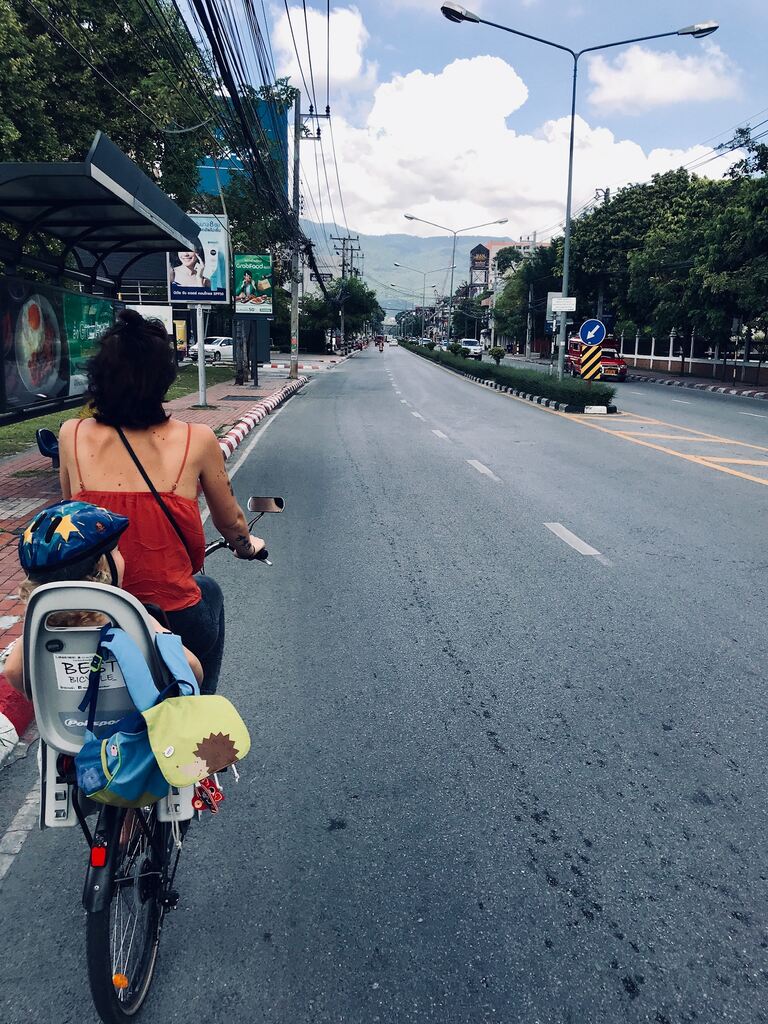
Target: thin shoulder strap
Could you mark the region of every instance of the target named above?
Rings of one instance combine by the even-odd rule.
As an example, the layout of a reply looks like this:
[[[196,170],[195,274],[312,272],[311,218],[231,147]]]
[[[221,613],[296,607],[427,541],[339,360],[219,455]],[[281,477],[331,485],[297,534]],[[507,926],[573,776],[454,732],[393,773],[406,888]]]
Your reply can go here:
[[[85,491],[77,448],[78,433],[83,421],[82,419],[78,419],[75,429],[74,438],[74,456],[77,473],[79,481],[79,487],[80,491]]]
[[[191,433],[191,423],[187,422],[187,428],[186,445],[183,458],[179,470],[177,477],[171,489],[171,493],[175,493],[185,467],[190,447]]]
[[[128,441],[122,429],[118,426],[114,427],[144,481],[158,504],[181,541],[183,546],[187,553],[191,563],[194,567],[193,556],[186,539],[178,524],[149,477],[134,450]]]

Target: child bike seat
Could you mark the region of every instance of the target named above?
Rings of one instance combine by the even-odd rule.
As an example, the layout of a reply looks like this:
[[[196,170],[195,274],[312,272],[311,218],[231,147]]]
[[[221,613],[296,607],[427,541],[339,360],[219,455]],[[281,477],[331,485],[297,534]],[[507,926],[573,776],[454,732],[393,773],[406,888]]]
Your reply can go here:
[[[136,642],[148,665],[159,691],[167,684],[166,672],[156,652],[153,630],[148,613],[137,599],[125,591],[108,585],[88,582],[56,582],[41,586],[33,592],[28,605],[23,637],[24,679],[25,692],[33,700],[38,730],[44,743],[58,753],[75,755],[83,745],[87,713],[78,709],[87,689],[90,664],[97,649],[100,623],[65,625],[60,620],[78,622],[83,612],[98,613],[123,630]],[[95,720],[95,732],[108,731],[123,717],[135,710],[117,663],[104,661]]]

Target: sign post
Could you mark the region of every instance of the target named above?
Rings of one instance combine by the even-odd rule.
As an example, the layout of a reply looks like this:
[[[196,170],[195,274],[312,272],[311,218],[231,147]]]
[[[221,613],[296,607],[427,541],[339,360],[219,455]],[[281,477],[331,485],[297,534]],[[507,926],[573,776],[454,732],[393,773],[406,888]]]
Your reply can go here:
[[[207,393],[206,368],[204,344],[204,321],[203,306],[200,304],[195,305],[196,323],[195,333],[196,337],[198,358],[198,388],[199,392],[198,403],[201,407],[207,407]]]
[[[602,343],[606,336],[606,327],[599,319],[589,319],[582,324],[579,331],[579,335],[582,345],[580,356],[580,375],[582,379],[590,383],[593,379],[601,377],[602,371]]]

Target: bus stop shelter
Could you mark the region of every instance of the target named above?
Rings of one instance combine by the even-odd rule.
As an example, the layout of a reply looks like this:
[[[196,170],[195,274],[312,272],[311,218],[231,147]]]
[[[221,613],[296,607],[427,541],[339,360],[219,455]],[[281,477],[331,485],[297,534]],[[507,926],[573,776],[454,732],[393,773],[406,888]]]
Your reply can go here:
[[[134,265],[154,254],[200,249],[199,230],[194,221],[106,136],[98,132],[83,162],[59,163],[0,163],[0,261],[5,267],[0,283],[0,415],[18,415],[43,405],[58,406],[74,403],[85,390],[85,365],[96,338],[114,319],[116,301],[124,279]]]

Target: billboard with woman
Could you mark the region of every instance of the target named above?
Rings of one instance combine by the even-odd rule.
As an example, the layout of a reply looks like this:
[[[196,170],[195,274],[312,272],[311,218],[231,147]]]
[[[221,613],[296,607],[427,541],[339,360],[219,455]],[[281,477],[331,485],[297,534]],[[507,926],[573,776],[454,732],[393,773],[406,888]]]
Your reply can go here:
[[[222,215],[204,215],[190,214],[191,219],[199,226],[199,248],[194,251],[169,253],[168,270],[169,301],[173,303],[206,304],[225,304],[229,302],[229,248],[227,218]]]

